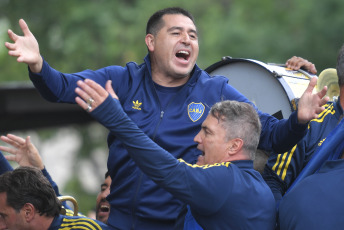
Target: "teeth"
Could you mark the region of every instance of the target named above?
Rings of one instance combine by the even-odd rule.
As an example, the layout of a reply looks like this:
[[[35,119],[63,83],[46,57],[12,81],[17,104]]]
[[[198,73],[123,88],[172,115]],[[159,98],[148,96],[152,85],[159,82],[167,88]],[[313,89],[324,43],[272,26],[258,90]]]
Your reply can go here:
[[[189,55],[189,52],[185,51],[181,51],[177,52],[180,54],[184,54]]]
[[[108,212],[110,208],[109,207],[108,205],[101,205],[100,210],[104,212]]]

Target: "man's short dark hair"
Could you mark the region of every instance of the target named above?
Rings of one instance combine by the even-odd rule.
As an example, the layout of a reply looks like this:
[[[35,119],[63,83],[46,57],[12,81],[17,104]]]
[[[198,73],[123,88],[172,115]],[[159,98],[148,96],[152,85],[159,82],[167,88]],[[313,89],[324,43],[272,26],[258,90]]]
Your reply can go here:
[[[59,215],[61,208],[61,203],[56,196],[55,192],[52,187],[48,180],[44,177],[43,173],[38,169],[31,167],[19,167],[12,171],[8,171],[0,176],[0,193],[6,193],[7,197],[7,204],[18,212],[20,211],[23,206],[27,203],[31,203],[33,205],[40,215],[44,215],[50,217],[54,217]]]
[[[340,50],[337,58],[337,65],[336,70],[337,68],[338,83],[340,87],[344,85],[344,45],[343,45]]]
[[[195,24],[194,18],[193,17],[191,13],[186,10],[179,7],[169,7],[171,8],[166,8],[158,11],[151,16],[147,23],[146,30],[146,34],[151,34],[156,35],[161,28],[162,28],[164,24],[163,23],[162,17],[167,14],[180,14],[185,16],[191,19],[194,24]]]

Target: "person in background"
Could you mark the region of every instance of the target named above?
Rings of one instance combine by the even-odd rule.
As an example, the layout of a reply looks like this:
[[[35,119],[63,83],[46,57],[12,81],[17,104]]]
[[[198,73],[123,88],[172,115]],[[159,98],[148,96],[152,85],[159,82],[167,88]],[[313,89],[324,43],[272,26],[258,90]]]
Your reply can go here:
[[[97,196],[96,201],[96,219],[104,223],[107,223],[110,211],[110,205],[106,198],[110,194],[111,178],[108,172],[106,172],[105,175],[105,179],[103,183],[101,185],[101,189]]]
[[[39,169],[32,167],[20,166],[12,171],[8,171],[1,175],[0,176],[0,229],[23,230],[27,229],[46,230],[68,229],[88,229],[93,230],[110,229],[108,226],[101,222],[89,218],[77,216],[73,217],[60,214],[61,208],[61,204],[55,193],[49,181],[47,180]]]
[[[5,146],[0,146],[0,150],[12,154],[4,156],[0,151],[0,175],[7,171],[12,171],[13,169],[8,161],[13,161],[17,162],[21,166],[29,166],[34,167],[41,170],[43,174],[49,181],[51,185],[52,185],[57,196],[61,196],[57,185],[52,179],[45,167],[39,152],[32,142],[29,136],[24,139],[18,136],[11,134],[5,136],[1,136],[1,140],[8,144],[14,148],[12,148]],[[110,206],[106,198],[109,193],[110,183],[111,185],[111,179],[108,173],[106,173],[104,182],[101,185],[101,190],[98,194],[96,200],[96,219],[106,224],[110,210]],[[63,201],[63,205],[66,211],[66,215],[70,216],[74,215],[74,211]],[[83,214],[79,213],[80,216],[84,216]]]
[[[197,149],[197,145],[193,140],[212,105],[223,100],[233,100],[250,103],[248,99],[227,83],[228,79],[223,76],[212,77],[197,66],[196,61],[199,53],[198,38],[198,33],[193,16],[187,11],[178,7],[173,7],[160,10],[154,13],[147,22],[145,41],[148,51],[143,63],[139,65],[131,61],[125,66],[109,66],[94,71],[87,70],[71,74],[60,72],[51,67],[41,55],[38,43],[23,19],[18,22],[24,34],[20,36],[9,30],[8,34],[13,43],[5,42],[9,55],[16,57],[18,62],[26,63],[29,67],[29,77],[42,96],[49,101],[63,103],[75,103],[75,90],[77,80],[92,79],[107,89],[114,88],[125,111],[134,122],[156,143],[169,152],[176,158],[181,158],[190,163],[194,163],[201,152]],[[143,173],[129,156],[121,141],[110,133],[108,137],[109,155],[107,165],[112,181],[108,199],[111,206],[108,224],[114,228],[125,229],[174,229],[181,212],[185,207],[183,203],[161,188]],[[322,105],[326,103],[328,98],[323,98],[326,93],[326,88],[316,94],[311,94],[316,82],[316,78],[312,78],[308,88],[299,100],[299,106],[297,112],[292,113],[289,119],[279,120],[270,115],[257,110],[263,127],[259,144],[259,148],[266,151],[276,150],[277,152],[286,151],[294,145],[303,137],[307,130],[307,123],[323,110]],[[94,99],[88,98],[88,110],[92,109]]]
[[[316,169],[314,173],[306,177],[294,186],[283,198],[280,203],[278,217],[278,229],[283,230],[302,230],[306,229],[319,230],[327,229],[336,230],[343,230],[344,222],[342,215],[344,204],[343,196],[344,182],[344,120],[342,120],[328,135],[326,139],[319,148],[319,150],[316,154],[327,156],[326,161],[323,161]]]
[[[308,131],[304,138],[288,151],[283,153],[273,152],[270,156],[264,169],[263,176],[265,180],[273,192],[278,205],[282,198],[303,170],[313,158],[313,154],[320,148],[328,135],[336,126],[343,117],[344,95],[344,44],[339,51],[337,59],[337,73],[340,92],[339,98],[337,100],[329,102],[324,106],[325,110],[321,112],[317,118],[310,121],[308,127]]]

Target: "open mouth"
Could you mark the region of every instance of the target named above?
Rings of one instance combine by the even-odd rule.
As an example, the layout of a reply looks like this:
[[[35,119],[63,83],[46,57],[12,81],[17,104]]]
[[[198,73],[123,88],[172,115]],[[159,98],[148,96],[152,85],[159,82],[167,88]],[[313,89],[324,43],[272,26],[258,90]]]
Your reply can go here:
[[[100,211],[103,212],[109,212],[110,211],[110,207],[107,205],[101,205],[100,207]]]
[[[186,61],[189,60],[190,54],[190,52],[184,50],[180,50],[182,51],[178,51],[176,54],[176,57],[179,58],[186,60]]]

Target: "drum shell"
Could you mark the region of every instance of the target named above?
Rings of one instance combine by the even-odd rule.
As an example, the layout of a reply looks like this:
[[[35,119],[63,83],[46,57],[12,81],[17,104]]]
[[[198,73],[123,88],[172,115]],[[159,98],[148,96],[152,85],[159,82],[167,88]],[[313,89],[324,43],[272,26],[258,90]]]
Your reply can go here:
[[[242,59],[224,58],[223,60],[212,65],[205,69],[211,76],[220,75],[227,77],[229,79],[228,83],[236,89],[257,106],[260,111],[273,115],[279,119],[284,118],[288,118],[292,112],[296,110],[298,100],[306,89],[309,83],[310,78],[317,75],[312,75],[304,71],[293,71],[281,65],[273,64],[268,64],[252,59]]]

